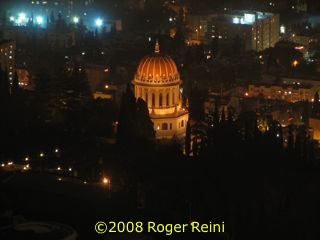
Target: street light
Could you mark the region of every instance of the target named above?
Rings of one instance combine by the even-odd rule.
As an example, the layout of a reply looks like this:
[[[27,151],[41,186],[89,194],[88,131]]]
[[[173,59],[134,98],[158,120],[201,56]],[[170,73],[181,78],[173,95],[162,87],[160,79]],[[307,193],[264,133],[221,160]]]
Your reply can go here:
[[[42,25],[44,21],[44,20],[42,16],[37,16],[36,19],[36,21],[38,25]]]
[[[41,172],[43,172],[44,166],[44,160],[40,160],[41,168]],[[39,157],[40,155],[40,159],[44,158],[44,153],[42,152],[40,152]]]
[[[97,27],[101,27],[103,24],[103,20],[101,18],[97,18],[99,19],[96,19],[95,23]]]
[[[104,177],[103,179],[103,183],[106,184],[110,183],[109,182],[109,179]]]
[[[102,181],[105,186],[107,187],[108,191],[108,198],[111,198],[111,188],[110,190],[111,186],[111,182],[110,179],[109,179],[105,177],[104,177]]]
[[[79,18],[76,16],[73,17],[73,22],[76,24],[80,23],[79,22]]]

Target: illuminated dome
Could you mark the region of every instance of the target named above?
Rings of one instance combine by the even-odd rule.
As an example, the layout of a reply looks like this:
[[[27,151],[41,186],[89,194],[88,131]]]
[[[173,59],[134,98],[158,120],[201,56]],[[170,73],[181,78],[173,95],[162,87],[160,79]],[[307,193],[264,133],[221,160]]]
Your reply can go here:
[[[139,63],[136,73],[132,82],[134,86],[134,94],[136,99],[140,98],[144,100],[148,108],[150,117],[153,123],[157,138],[171,138],[174,136],[185,136],[186,129],[189,113],[182,103],[182,92],[180,76],[175,63],[171,57],[160,53],[158,41],[155,45],[155,50],[153,54],[145,57]]]
[[[175,63],[170,56],[166,55],[160,53],[159,45],[157,41],[155,48],[154,54],[146,56],[141,60],[137,69],[134,81],[137,83],[152,84],[158,84],[162,85],[165,84],[180,83],[180,77]]]

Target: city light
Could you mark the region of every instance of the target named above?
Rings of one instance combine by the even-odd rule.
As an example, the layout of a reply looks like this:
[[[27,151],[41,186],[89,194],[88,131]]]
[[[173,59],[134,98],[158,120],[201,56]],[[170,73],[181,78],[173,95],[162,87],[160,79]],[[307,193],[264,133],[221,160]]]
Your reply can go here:
[[[23,170],[27,170],[31,168],[30,167],[28,163],[27,166],[26,164],[23,168]]]
[[[297,67],[299,64],[300,63],[296,60],[294,60],[291,65],[293,66],[291,67]]]
[[[36,19],[37,24],[41,25],[42,24],[44,23],[43,17],[41,16],[37,16]]]
[[[16,23],[20,25],[26,23],[27,20],[26,15],[26,14],[22,12],[23,13],[19,13],[18,16],[18,20],[17,18]]]
[[[109,183],[109,179],[105,177],[103,179],[103,183],[106,184],[108,184]]]
[[[79,19],[76,15],[74,18],[73,16],[73,21],[75,24],[79,23]]]
[[[97,27],[101,27],[103,24],[103,20],[99,18],[97,20],[96,18],[95,24]]]
[[[11,15],[9,19],[11,22],[15,21],[15,18],[12,16]]]

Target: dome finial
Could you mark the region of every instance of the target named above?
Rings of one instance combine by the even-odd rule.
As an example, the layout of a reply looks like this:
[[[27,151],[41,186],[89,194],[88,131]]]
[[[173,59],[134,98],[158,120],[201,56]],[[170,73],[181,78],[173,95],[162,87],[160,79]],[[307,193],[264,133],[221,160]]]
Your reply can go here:
[[[160,53],[160,48],[158,40],[156,40],[155,48],[154,52],[156,53]]]

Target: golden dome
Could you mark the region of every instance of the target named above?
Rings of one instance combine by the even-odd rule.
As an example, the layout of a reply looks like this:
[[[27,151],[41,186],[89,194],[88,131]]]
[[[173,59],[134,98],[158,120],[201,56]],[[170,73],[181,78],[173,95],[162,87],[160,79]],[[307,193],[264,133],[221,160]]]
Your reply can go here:
[[[154,54],[146,56],[141,60],[137,69],[135,76],[134,82],[138,83],[149,84],[153,84],[151,85],[157,84],[161,85],[165,84],[180,83],[180,77],[175,63],[171,57],[160,53],[159,45],[157,41],[155,48]]]

